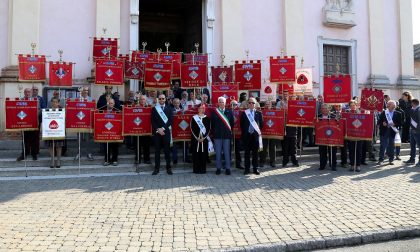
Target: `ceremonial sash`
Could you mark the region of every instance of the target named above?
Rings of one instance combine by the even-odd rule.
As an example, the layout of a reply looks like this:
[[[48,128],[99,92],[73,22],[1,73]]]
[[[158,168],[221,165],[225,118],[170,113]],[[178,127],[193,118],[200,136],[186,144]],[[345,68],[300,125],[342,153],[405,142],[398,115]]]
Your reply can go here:
[[[392,116],[391,118],[388,108],[385,112],[386,118],[388,122],[388,124],[393,124]],[[399,132],[398,131],[398,129],[396,127],[392,126],[390,126],[395,133]],[[395,110],[394,113],[396,113]]]
[[[250,109],[248,109],[244,111],[250,123],[254,129],[258,134],[259,140],[259,149],[262,150],[263,148],[262,136],[261,131],[257,123],[254,119],[254,118],[251,114],[251,113]]]
[[[214,110],[216,111],[216,113],[218,116],[223,122],[226,126],[227,127],[228,127],[230,131],[232,130],[228,119],[224,113],[222,113],[222,111],[218,108]]]
[[[203,136],[205,135],[207,131],[203,123],[201,118],[197,115],[192,116],[199,127],[201,132]],[[214,152],[214,148],[211,140],[209,136],[207,134],[208,146],[208,151],[209,153],[213,153]],[[197,148],[198,150],[198,145]]]
[[[164,112],[161,106],[160,105],[156,105],[158,106],[155,106],[155,108],[163,122],[166,124],[168,122],[168,118]],[[170,133],[169,131],[170,137],[170,146],[174,145],[173,144],[172,133],[171,129],[172,129],[170,125],[169,128],[168,126]]]

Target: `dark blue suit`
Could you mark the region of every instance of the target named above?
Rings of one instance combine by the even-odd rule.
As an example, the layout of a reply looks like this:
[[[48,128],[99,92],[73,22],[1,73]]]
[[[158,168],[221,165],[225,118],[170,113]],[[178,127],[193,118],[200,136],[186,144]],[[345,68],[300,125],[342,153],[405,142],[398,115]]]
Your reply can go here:
[[[252,151],[252,165],[254,170],[257,170],[258,166],[258,160],[259,138],[259,134],[254,130],[250,134],[250,122],[245,112],[242,112],[240,121],[241,131],[242,132],[241,136],[243,145],[245,149],[245,172],[249,172],[250,168],[250,155]],[[254,110],[254,119],[258,125],[261,131],[263,126],[263,118],[261,112]]]
[[[230,126],[230,129],[224,122],[217,114],[218,112],[214,111],[212,112],[211,119],[212,131],[213,133],[216,156],[216,167],[219,172],[222,167],[221,155],[223,150],[225,161],[225,165],[226,171],[230,171],[231,166],[230,149],[231,140],[233,136],[234,119],[232,111],[228,109],[224,109],[224,115],[226,116]]]
[[[170,146],[171,132],[169,127],[171,126],[173,121],[172,110],[169,106],[165,106],[163,110],[168,120],[165,124],[155,107],[152,110],[151,118],[152,128],[153,139],[155,150],[155,171],[158,171],[160,167],[160,155],[161,149],[163,146],[165,157],[166,165],[166,169],[170,169]],[[164,128],[165,135],[161,135],[157,133],[157,128]],[[160,106],[158,103],[156,106]]]
[[[388,121],[386,117],[386,111],[383,111],[380,115],[378,120],[380,140],[380,144],[379,161],[383,161],[384,159],[385,149],[391,163],[394,159],[395,139],[396,132],[390,127],[382,125],[385,123],[388,124]],[[392,119],[395,128],[399,130],[403,124],[402,115],[401,113],[395,110],[393,112]]]

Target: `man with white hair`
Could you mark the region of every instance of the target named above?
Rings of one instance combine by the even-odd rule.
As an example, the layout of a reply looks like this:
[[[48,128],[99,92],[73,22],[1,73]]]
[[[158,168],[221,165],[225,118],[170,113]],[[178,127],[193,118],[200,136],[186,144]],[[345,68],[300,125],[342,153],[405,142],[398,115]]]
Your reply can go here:
[[[216,176],[221,174],[222,165],[221,156],[223,151],[224,156],[225,160],[226,175],[231,175],[231,168],[230,147],[233,134],[234,123],[234,119],[232,111],[226,108],[226,99],[222,96],[218,98],[218,107],[213,112],[211,116],[211,123],[215,142],[216,162],[216,169],[217,167]]]
[[[380,146],[379,159],[378,164],[381,164],[384,160],[385,149],[386,150],[390,165],[393,165],[395,144],[395,137],[402,125],[402,117],[401,113],[395,110],[396,106],[396,102],[390,99],[387,103],[387,109],[380,114],[378,122],[379,128],[380,142]]]

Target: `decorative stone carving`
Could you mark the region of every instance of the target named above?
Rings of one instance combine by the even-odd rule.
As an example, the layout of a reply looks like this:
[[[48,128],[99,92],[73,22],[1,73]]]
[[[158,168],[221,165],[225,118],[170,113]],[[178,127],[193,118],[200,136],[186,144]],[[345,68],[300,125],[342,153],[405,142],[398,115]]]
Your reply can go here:
[[[355,14],[353,11],[353,0],[327,0],[323,8],[323,16],[324,20],[323,22],[325,26],[343,28],[349,29],[357,24],[354,21]]]

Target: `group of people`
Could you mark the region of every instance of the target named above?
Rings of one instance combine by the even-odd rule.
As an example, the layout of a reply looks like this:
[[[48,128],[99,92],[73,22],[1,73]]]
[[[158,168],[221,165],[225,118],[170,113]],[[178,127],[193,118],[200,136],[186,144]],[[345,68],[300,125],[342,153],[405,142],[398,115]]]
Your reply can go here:
[[[234,146],[235,167],[244,170],[244,174],[254,173],[260,174],[259,167],[264,167],[268,155],[270,167],[276,167],[277,148],[281,148],[282,166],[286,167],[290,161],[295,167],[299,166],[296,154],[297,148],[303,148],[298,143],[307,142],[309,146],[313,145],[315,137],[313,129],[296,127],[286,126],[284,140],[262,138],[261,130],[264,126],[264,119],[260,110],[274,108],[287,110],[287,100],[304,98],[283,93],[277,101],[260,102],[258,98],[251,97],[247,98],[246,93],[240,94],[239,101],[233,100],[229,105],[224,97],[219,97],[217,105],[209,104],[210,95],[207,89],[188,92],[174,82],[173,88],[166,93],[154,91],[135,92],[130,91],[125,102],[119,100],[117,93],[112,93],[112,86],[105,86],[105,93],[97,100],[97,109],[107,111],[120,111],[123,105],[136,105],[142,107],[152,107],[152,136],[140,136],[136,145],[134,137],[125,137],[125,144],[135,151],[135,162],[150,164],[150,145],[154,145],[155,157],[153,176],[158,174],[160,169],[160,153],[163,148],[167,174],[172,174],[171,163],[178,164],[178,148],[182,148],[186,163],[190,161],[190,153],[194,173],[205,173],[207,163],[211,162],[209,156],[214,152],[216,156],[216,174],[231,174],[231,147]],[[337,170],[337,152],[340,151],[341,166],[346,167],[351,166],[350,170],[361,171],[361,165],[366,165],[367,153],[369,160],[382,164],[387,154],[388,164],[393,164],[394,159],[399,160],[400,142],[410,142],[411,150],[410,159],[404,162],[411,165],[415,162],[416,146],[420,144],[420,128],[416,129],[420,119],[418,100],[412,98],[410,92],[404,92],[401,99],[397,102],[392,100],[387,96],[384,97],[384,111],[375,112],[375,122],[378,127],[372,133],[372,141],[360,141],[346,140],[343,147],[319,146],[320,162],[319,170],[325,170],[328,164],[333,171]],[[366,113],[359,108],[359,102],[357,96],[347,104],[326,105],[320,94],[316,99],[319,120],[341,119],[341,112]],[[184,112],[193,108],[197,113],[190,122],[191,140],[182,146],[172,142],[172,131],[173,115]],[[118,165],[119,143],[100,144],[104,157],[104,166]],[[25,131],[25,154],[31,154],[35,161],[39,152],[39,131]],[[52,157],[50,167],[60,167],[60,157],[65,141],[49,141],[48,145]],[[47,107],[43,98],[38,95],[37,87],[24,90],[25,99],[38,98],[40,109]],[[243,108],[240,117],[241,138],[235,138],[233,108]],[[63,106],[59,97],[54,96],[49,103],[51,108],[59,108]],[[378,133],[380,139],[379,160],[375,160],[374,145]],[[88,87],[83,87],[79,99],[91,101]],[[23,150],[17,161],[24,160]],[[88,153],[88,158],[92,160],[92,153]],[[244,161],[242,166],[242,152],[244,152]]]

